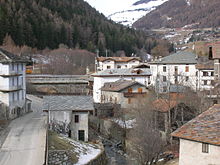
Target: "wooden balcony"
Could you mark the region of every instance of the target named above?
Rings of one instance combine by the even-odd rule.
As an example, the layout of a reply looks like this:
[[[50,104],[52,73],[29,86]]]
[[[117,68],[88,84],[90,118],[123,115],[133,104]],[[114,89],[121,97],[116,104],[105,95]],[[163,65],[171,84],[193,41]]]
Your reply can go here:
[[[23,89],[22,85],[17,85],[19,86],[11,86],[13,87],[5,86],[0,86],[0,91],[3,92],[9,92],[18,91]]]
[[[131,92],[133,93],[127,92],[125,92],[124,95],[124,97],[133,97],[140,96],[144,96],[148,93],[144,92],[140,93],[136,92]]]
[[[8,77],[21,76],[22,74],[22,72],[20,71],[11,71],[8,73],[6,73],[2,71],[0,71],[0,76],[4,77]]]

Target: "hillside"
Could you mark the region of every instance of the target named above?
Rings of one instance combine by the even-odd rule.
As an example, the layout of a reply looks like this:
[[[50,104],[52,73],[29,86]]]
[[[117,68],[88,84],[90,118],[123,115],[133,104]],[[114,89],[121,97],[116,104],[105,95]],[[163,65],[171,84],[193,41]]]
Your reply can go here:
[[[31,47],[41,49],[48,48],[53,49],[58,48],[61,42],[71,48],[87,49],[88,50],[94,52],[99,49],[101,55],[105,53],[105,49],[108,49],[111,54],[119,50],[125,50],[126,54],[129,55],[141,48],[146,44],[146,37],[144,33],[138,32],[132,29],[124,27],[109,20],[99,13],[87,3],[82,0],[18,0],[14,1],[8,0],[0,0],[0,45],[3,44],[4,37],[9,34],[12,38],[17,46],[26,45]],[[148,51],[153,47],[150,47]]]
[[[216,27],[220,26],[220,1],[218,0],[170,0],[160,6],[156,9],[137,21],[133,24],[133,27],[140,29],[150,29],[154,28],[155,29],[164,27],[167,28],[179,28],[183,27],[190,28],[199,28]]]

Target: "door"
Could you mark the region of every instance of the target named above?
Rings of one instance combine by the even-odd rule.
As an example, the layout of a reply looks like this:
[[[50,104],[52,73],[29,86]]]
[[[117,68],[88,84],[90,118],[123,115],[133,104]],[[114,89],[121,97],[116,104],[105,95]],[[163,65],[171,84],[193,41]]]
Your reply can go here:
[[[78,140],[83,141],[85,141],[85,131],[83,130],[79,130],[78,133]]]

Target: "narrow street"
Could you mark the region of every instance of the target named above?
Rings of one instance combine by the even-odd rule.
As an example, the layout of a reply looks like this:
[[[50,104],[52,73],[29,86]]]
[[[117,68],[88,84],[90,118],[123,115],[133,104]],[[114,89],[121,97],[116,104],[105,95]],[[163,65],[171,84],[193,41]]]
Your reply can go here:
[[[9,126],[10,130],[10,131],[7,137],[0,150],[0,164],[3,165],[43,165],[45,160],[46,132],[47,116],[44,116],[41,109],[42,105],[42,100],[33,96],[28,97],[32,100],[32,108],[33,112],[30,113],[16,119],[11,122]]]

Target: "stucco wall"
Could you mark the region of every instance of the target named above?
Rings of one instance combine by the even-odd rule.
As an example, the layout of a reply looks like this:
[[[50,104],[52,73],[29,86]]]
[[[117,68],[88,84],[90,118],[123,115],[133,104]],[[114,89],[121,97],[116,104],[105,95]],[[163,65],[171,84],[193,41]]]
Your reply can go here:
[[[202,143],[190,141],[188,140],[180,139],[180,154],[179,165],[220,165],[220,148],[219,146],[209,145],[209,153],[203,153],[202,150]]]

